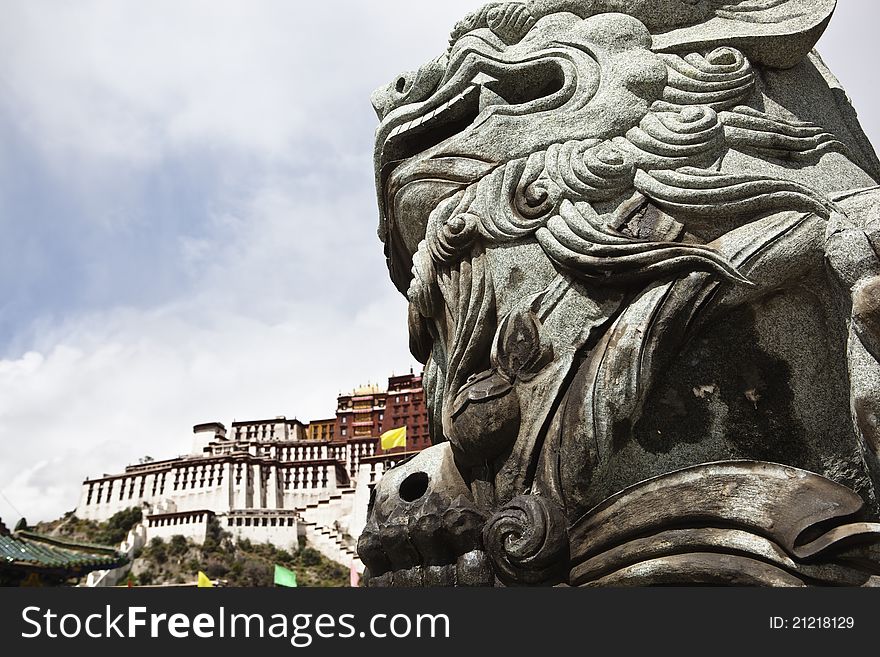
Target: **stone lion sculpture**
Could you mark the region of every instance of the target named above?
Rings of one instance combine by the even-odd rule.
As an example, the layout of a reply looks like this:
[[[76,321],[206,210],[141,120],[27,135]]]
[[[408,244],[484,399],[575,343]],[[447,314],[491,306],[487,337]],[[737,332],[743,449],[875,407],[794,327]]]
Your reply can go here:
[[[785,586],[880,583],[880,531],[877,490],[880,480],[880,164],[838,82],[813,48],[831,18],[836,0],[536,0],[488,4],[456,25],[446,53],[373,94],[379,119],[374,160],[384,243],[392,282],[409,300],[410,349],[423,364],[434,447],[389,471],[377,486],[359,549],[373,586],[743,584]]]

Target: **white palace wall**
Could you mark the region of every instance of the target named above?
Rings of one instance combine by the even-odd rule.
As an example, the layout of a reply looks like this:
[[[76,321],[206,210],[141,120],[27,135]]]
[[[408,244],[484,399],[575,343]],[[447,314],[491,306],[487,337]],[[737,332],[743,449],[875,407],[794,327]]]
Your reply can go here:
[[[182,512],[152,515],[147,517],[147,535],[149,539],[160,538],[167,542],[173,535],[181,535],[199,545],[203,544],[207,535],[208,523],[215,514],[211,511],[201,510],[202,511]]]
[[[348,478],[341,465],[334,460],[287,462],[276,461],[273,456],[254,456],[248,453],[238,453],[234,455],[219,457],[191,457],[149,466],[152,470],[134,466],[124,474],[84,481],[76,514],[79,518],[105,521],[118,512],[131,507],[155,506],[166,500],[173,502],[178,511],[210,510],[219,513],[233,509],[295,509],[336,494],[340,486],[348,485]]]
[[[229,463],[200,463],[195,461],[175,466],[169,466],[153,472],[136,470],[125,474],[83,482],[80,501],[75,514],[81,518],[99,521],[105,521],[119,511],[132,507],[139,507],[145,504],[155,506],[165,500],[172,500],[180,511],[211,509],[220,511],[230,508],[232,470]]]
[[[291,511],[245,510],[247,511],[232,511],[224,517],[219,518],[222,529],[230,533],[238,540],[247,539],[256,543],[269,543],[283,549],[295,549],[298,545],[298,525],[296,512]]]
[[[365,521],[370,492],[385,466],[376,455],[377,440],[363,439],[333,443],[304,440],[300,426],[273,422],[233,424],[233,435],[228,438],[219,422],[196,426],[191,455],[128,467],[124,473],[84,481],[76,517],[104,522],[117,512],[133,507],[143,507],[148,540],[182,535],[197,544],[204,543],[210,519],[215,516],[222,529],[237,538],[294,549],[300,535],[309,536],[317,548],[331,558],[352,561],[353,547]]]

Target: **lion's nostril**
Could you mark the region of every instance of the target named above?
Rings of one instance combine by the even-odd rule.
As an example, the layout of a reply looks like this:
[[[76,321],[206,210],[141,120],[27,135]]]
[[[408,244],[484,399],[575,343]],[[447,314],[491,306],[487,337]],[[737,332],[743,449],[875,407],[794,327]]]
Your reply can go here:
[[[400,497],[407,502],[413,502],[424,496],[428,489],[429,477],[425,472],[415,472],[404,479],[399,488]]]
[[[401,77],[396,81],[395,88],[398,93],[403,93],[406,87],[406,77]]]

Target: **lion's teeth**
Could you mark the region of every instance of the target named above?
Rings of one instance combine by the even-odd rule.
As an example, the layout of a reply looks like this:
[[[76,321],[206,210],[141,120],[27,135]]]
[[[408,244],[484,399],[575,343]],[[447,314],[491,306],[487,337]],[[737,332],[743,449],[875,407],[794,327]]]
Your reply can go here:
[[[432,111],[428,112],[421,116],[411,120],[394,128],[389,135],[389,139],[397,137],[442,114],[447,110],[459,103],[469,95],[482,88],[478,86],[470,86],[443,103]]]

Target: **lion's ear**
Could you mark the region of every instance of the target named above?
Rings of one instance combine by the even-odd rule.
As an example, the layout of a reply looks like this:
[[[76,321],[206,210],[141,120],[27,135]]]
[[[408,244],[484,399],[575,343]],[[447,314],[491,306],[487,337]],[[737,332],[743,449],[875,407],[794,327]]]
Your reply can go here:
[[[737,47],[754,63],[777,68],[790,68],[801,62],[812,49],[825,30],[836,6],[837,0],[714,0],[714,10],[711,17],[697,24],[654,34],[653,51],[670,52],[683,50],[706,51],[722,45]]]

